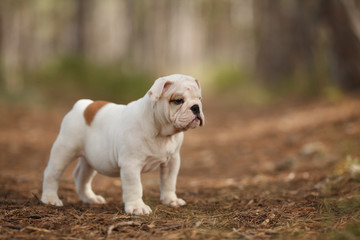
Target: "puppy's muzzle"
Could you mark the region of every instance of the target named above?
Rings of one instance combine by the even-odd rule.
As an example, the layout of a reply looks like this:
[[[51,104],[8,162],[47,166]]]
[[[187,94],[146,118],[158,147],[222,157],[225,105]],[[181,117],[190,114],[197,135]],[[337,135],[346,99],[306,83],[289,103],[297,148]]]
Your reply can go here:
[[[200,109],[199,105],[196,104],[194,105],[190,108],[193,113],[200,122],[200,126],[204,125],[203,124],[203,121],[200,114]]]

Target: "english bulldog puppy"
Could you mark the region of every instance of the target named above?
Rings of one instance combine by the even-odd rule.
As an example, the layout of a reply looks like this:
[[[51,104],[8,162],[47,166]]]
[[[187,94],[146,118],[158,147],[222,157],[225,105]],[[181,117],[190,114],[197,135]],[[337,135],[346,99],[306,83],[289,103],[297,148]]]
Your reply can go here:
[[[92,181],[97,172],[107,176],[121,177],[123,199],[126,213],[140,215],[152,213],[150,207],[143,202],[142,197],[143,193],[140,173],[160,168],[160,200],[164,204],[176,207],[186,205],[185,201],[176,195],[176,183],[180,165],[180,156],[179,152],[184,138],[184,131],[204,125],[204,115],[202,110],[200,82],[193,77],[179,74],[175,74],[157,79],[149,91],[141,98],[126,105],[122,105],[101,101],[95,101],[84,99],[77,101],[71,111],[67,113],[62,122],[59,134],[52,147],[49,161],[44,173],[43,190],[41,202],[57,206],[64,206],[57,193],[59,181],[66,166],[75,159],[80,159],[73,173],[77,192],[83,202],[94,204],[102,204],[107,203],[103,197],[94,193],[91,186]]]

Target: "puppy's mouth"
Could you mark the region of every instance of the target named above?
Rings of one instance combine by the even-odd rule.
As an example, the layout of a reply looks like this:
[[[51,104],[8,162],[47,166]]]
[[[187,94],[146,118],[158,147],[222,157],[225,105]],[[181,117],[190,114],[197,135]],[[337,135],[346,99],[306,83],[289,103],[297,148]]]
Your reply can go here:
[[[203,120],[198,114],[186,127],[186,129],[192,128],[196,128],[198,126],[202,126],[203,124]]]
[[[195,119],[192,121],[197,120],[201,121],[200,122],[199,126],[203,126],[203,120],[198,114]]]

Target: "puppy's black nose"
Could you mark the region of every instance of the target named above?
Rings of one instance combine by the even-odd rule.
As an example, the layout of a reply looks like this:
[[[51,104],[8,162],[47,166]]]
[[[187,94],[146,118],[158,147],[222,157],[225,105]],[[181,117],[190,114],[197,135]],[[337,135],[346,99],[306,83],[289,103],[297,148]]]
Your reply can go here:
[[[200,110],[199,105],[194,105],[190,108],[195,115],[200,113]]]

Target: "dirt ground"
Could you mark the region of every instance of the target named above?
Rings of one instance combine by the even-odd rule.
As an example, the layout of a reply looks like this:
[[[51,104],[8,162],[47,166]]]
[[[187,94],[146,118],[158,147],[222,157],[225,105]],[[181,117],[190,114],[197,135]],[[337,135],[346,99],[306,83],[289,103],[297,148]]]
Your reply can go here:
[[[270,108],[251,108],[231,106],[209,101],[205,103],[206,127],[187,132],[182,150],[182,165],[178,180],[177,194],[187,202],[187,206],[172,209],[159,203],[158,172],[143,174],[144,201],[151,206],[153,213],[149,216],[129,216],[124,213],[120,179],[97,176],[94,183],[95,192],[105,197],[109,203],[102,205],[88,205],[81,202],[76,194],[71,174],[75,163],[67,169],[60,184],[59,194],[64,203],[64,207],[46,206],[40,203],[42,175],[48,160],[49,151],[58,131],[61,120],[67,109],[30,109],[23,106],[0,103],[0,239],[225,239],[229,238],[258,239],[355,239],[360,236],[360,178],[350,170],[359,163],[360,151],[360,98],[348,97],[337,103],[322,101],[300,104],[290,103],[277,105]]]

